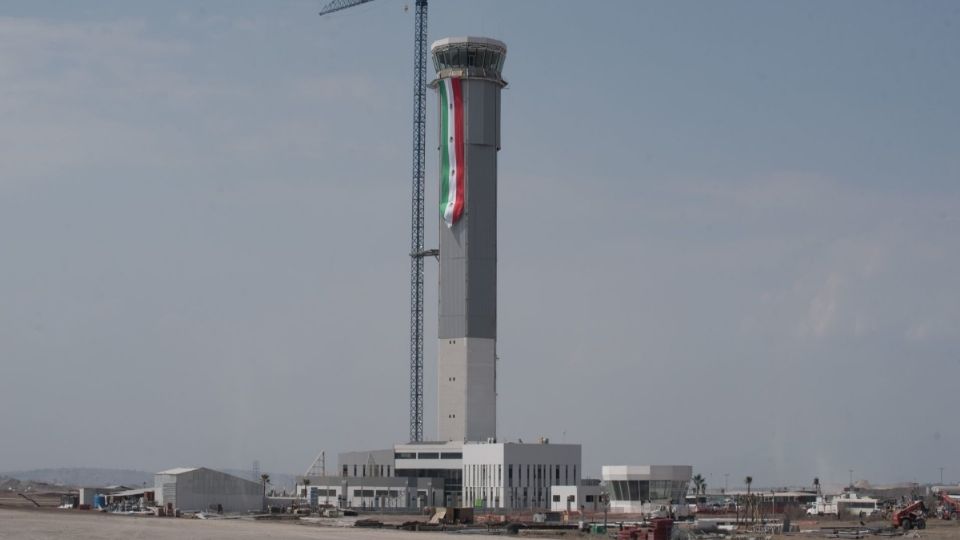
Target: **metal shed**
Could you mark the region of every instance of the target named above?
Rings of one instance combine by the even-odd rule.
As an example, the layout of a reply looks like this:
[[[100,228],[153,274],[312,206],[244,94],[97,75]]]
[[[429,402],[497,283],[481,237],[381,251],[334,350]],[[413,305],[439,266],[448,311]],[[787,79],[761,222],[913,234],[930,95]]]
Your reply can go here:
[[[199,466],[198,468],[176,468],[155,473],[155,487],[158,503],[162,507],[171,506],[182,511],[206,511],[222,507],[222,511],[232,513],[254,511],[261,511],[263,504],[263,489],[260,483]]]

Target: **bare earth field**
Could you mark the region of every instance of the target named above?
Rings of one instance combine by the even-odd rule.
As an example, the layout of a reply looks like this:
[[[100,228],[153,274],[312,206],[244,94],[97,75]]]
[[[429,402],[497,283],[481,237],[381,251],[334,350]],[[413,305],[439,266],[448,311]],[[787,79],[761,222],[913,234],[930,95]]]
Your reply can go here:
[[[121,516],[92,512],[64,510],[15,508],[0,508],[0,540],[44,539],[111,540],[144,539],[170,540],[191,539],[213,540],[256,539],[389,540],[441,540],[447,534],[432,532],[409,532],[390,529],[370,529],[316,526],[293,522],[255,521],[244,519],[204,520]],[[960,522],[930,519],[926,530],[912,531],[905,538],[920,538],[932,540],[960,540]],[[825,538],[825,534],[794,534],[774,537],[775,540]],[[855,524],[831,521],[822,523],[807,522],[806,530]],[[592,536],[573,533],[555,535],[584,539]],[[479,540],[495,538],[487,535],[471,534],[470,537]],[[869,538],[883,538],[878,536],[865,536]]]
[[[909,531],[906,536],[899,534],[891,538],[898,539],[918,538],[932,540],[955,540],[960,539],[960,522],[954,521],[943,521],[939,519],[927,519],[927,529],[916,531]],[[827,519],[820,521],[812,521],[800,522],[801,531],[819,530],[823,533],[796,533],[774,536],[772,540],[796,540],[802,538],[823,538],[830,535],[830,527],[857,527],[858,522],[854,521],[845,522],[832,519]],[[885,521],[876,520],[866,522],[867,527],[874,528],[879,528],[887,525]],[[865,539],[881,539],[885,536],[867,535]]]
[[[305,525],[296,523],[240,520],[208,520],[118,516],[94,512],[45,510],[22,510],[0,509],[0,540],[38,539],[115,540],[140,539],[174,540],[189,539],[218,540],[247,539],[313,539],[336,540],[404,540],[436,538],[438,533],[410,532],[385,529],[336,528]],[[481,538],[493,538],[485,535]]]

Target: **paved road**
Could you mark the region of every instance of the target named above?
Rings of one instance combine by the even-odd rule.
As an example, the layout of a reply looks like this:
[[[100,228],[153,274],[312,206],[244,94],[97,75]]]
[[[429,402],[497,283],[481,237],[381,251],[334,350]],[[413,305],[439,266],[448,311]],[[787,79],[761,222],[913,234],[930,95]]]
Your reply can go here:
[[[170,540],[194,539],[211,540],[262,539],[380,540],[423,540],[443,538],[437,533],[420,533],[391,530],[321,527],[282,522],[256,522],[245,520],[210,520],[115,516],[95,512],[51,510],[31,511],[0,509],[0,540],[38,540],[42,539],[111,540],[145,539]],[[489,539],[495,537],[471,535],[471,539]]]

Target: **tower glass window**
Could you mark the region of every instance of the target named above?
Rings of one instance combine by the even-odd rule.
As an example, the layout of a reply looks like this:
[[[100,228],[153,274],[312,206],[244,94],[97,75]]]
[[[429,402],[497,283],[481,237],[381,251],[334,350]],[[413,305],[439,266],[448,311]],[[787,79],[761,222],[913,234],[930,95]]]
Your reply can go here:
[[[488,38],[472,37],[464,38],[448,38],[435,42],[432,47],[432,56],[435,69],[440,77],[453,76],[491,79],[502,83],[501,75],[506,53],[506,46],[500,41]]]

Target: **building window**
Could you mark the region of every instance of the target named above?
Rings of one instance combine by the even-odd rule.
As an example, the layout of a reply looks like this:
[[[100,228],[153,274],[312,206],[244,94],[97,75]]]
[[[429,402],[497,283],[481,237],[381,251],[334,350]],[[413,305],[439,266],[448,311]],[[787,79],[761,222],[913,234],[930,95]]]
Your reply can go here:
[[[396,452],[394,458],[397,459],[416,459],[416,453],[412,452]]]
[[[508,487],[513,487],[513,464],[508,464]]]
[[[437,452],[422,452],[418,453],[418,459],[439,459],[439,453]]]
[[[440,456],[440,459],[462,459],[462,452],[442,452]]]
[[[348,475],[348,465],[343,465],[342,468],[342,475],[343,477],[347,477]]]
[[[595,502],[594,501],[594,495],[585,495],[585,501],[589,503]]]
[[[554,503],[555,502],[560,502],[561,497],[559,496],[561,495],[553,495],[552,499]]]
[[[353,475],[354,477],[358,476],[357,473],[358,471],[357,466],[355,463],[353,466]]]

